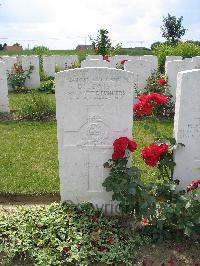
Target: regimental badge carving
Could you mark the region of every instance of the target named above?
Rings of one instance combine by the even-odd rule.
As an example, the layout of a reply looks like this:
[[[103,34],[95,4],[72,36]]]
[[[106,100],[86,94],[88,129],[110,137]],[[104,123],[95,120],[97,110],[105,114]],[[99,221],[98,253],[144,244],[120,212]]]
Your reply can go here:
[[[88,121],[81,129],[80,131],[81,135],[82,145],[95,145],[106,144],[106,140],[108,139],[110,130],[108,126],[104,123],[100,115],[98,114],[94,114],[96,115],[89,116]]]

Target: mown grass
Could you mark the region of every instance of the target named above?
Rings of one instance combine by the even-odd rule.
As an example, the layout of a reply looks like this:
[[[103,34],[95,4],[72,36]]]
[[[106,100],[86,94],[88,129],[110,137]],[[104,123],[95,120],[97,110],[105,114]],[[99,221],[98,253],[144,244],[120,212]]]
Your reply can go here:
[[[0,163],[1,167],[0,176],[0,192],[19,193],[47,193],[59,191],[58,167],[57,152],[56,127],[56,122],[0,122]]]
[[[13,111],[19,111],[26,103],[28,98],[31,98],[30,93],[18,93],[10,92],[9,95],[9,101],[10,109]],[[55,105],[55,95],[53,94],[49,94],[38,92],[39,95],[45,95],[45,96],[51,103]]]

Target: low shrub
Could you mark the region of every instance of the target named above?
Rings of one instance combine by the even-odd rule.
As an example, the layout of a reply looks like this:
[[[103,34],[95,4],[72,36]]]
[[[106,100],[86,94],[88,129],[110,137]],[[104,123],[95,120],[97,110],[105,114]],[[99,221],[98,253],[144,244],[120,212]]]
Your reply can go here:
[[[36,120],[44,120],[54,118],[55,114],[55,102],[46,97],[48,96],[47,95],[36,92],[31,92],[24,100],[21,108],[19,112],[19,115],[21,119]]]
[[[163,74],[165,70],[165,62],[166,56],[181,56],[184,58],[188,58],[200,55],[200,46],[189,42],[179,42],[177,45],[173,46],[171,46],[167,44],[162,44],[155,46],[153,53],[158,57],[159,63],[159,69]]]
[[[27,92],[29,89],[25,87],[26,78],[27,79],[29,79],[31,74],[33,70],[33,68],[32,64],[28,70],[25,70],[23,69],[21,64],[19,63],[15,63],[13,66],[11,71],[7,71],[8,81],[8,83],[12,88],[14,92]]]
[[[54,204],[47,207],[43,207],[35,209],[27,208],[21,208],[15,213],[11,215],[0,216],[0,251],[3,257],[1,262],[7,265],[13,261],[17,257],[27,258],[35,265],[47,266],[66,265],[95,265],[96,262],[110,264],[123,262],[126,265],[134,265],[134,260],[137,255],[136,251],[141,245],[150,243],[148,237],[141,237],[137,234],[132,234],[131,230],[123,224],[120,218],[108,217],[104,216],[101,212],[98,212],[88,203],[76,205],[72,204]]]
[[[155,71],[154,71],[149,78],[148,78],[146,87],[144,88],[142,92],[137,89],[139,88],[135,88],[136,93],[138,98],[138,96],[153,94],[159,94],[163,96],[167,97],[168,101],[164,104],[160,105],[157,105],[154,109],[154,116],[161,118],[172,118],[174,117],[175,109],[175,104],[173,98],[173,97],[170,92],[170,89],[168,84],[167,77],[159,72]]]
[[[151,145],[143,147],[140,152],[142,158],[146,164],[151,168],[155,167],[157,170],[155,177],[159,182],[146,183],[142,178],[142,170],[133,164],[130,168],[129,160],[130,152],[135,152],[138,146],[136,142],[128,139],[127,137],[121,137],[115,140],[113,144],[113,151],[112,158],[105,163],[104,167],[109,169],[109,174],[102,184],[108,192],[112,192],[112,199],[117,201],[121,212],[132,217],[133,225],[137,233],[141,228],[142,223],[144,226],[142,231],[149,236],[156,240],[173,239],[181,237],[186,237],[199,242],[200,240],[200,203],[199,199],[200,193],[200,180],[193,180],[184,190],[180,190],[179,184],[181,180],[173,180],[173,171],[175,164],[173,157],[173,153],[176,148],[184,148],[182,143],[176,143],[175,139],[165,137],[165,133],[160,133],[154,128],[148,125],[144,125],[144,129],[151,132],[154,136],[154,141]],[[165,98],[155,98],[155,100],[165,100]]]
[[[39,89],[38,87],[38,91],[42,92],[51,93],[55,93],[55,80],[53,79],[48,79],[50,80],[42,81],[40,87]]]

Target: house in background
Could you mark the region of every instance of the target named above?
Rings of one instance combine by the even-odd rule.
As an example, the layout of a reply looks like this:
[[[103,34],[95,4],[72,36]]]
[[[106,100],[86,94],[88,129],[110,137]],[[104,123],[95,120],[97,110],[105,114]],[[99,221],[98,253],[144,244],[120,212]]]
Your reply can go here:
[[[11,46],[6,45],[5,47],[4,45],[3,51],[10,52],[18,52],[23,51],[22,45],[21,47],[19,44],[15,44]]]
[[[82,50],[80,51],[84,50],[93,49],[93,46],[91,45],[78,45],[76,48],[76,50]]]

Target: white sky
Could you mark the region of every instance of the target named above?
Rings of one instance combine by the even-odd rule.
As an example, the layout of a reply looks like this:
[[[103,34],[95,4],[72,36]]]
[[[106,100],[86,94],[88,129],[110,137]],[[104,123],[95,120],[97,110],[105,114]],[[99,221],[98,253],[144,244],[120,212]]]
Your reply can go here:
[[[31,47],[35,45],[43,45],[47,46],[51,49],[74,49],[79,44],[89,43],[88,35],[96,36],[98,29],[103,28],[108,29],[110,37],[114,43],[122,43],[123,47],[148,46],[155,41],[162,40],[161,36],[160,27],[162,23],[163,16],[167,16],[167,12],[180,18],[182,14],[184,18],[183,23],[188,30],[183,39],[191,39],[200,40],[200,14],[200,0],[103,0],[29,0],[0,0],[0,42],[10,45],[16,42],[23,44],[24,48]]]

